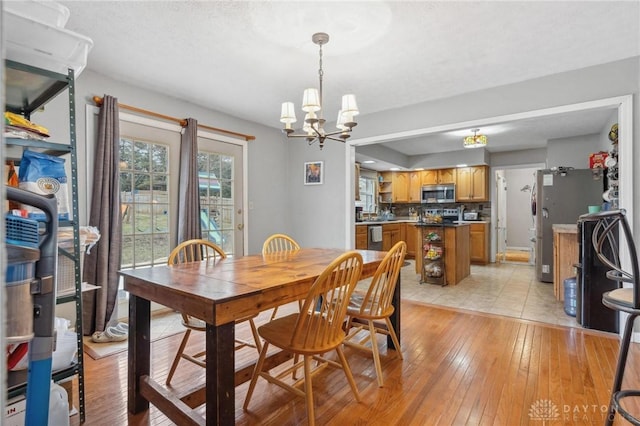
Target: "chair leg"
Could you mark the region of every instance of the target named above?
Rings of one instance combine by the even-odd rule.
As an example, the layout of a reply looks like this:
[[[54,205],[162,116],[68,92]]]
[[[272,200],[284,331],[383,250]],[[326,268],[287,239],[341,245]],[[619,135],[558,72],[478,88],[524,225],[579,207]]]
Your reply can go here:
[[[361,401],[359,393],[354,379],[348,363],[343,351],[342,346],[338,346],[336,349],[337,352],[344,371],[351,388],[355,396],[356,401],[360,402]]]
[[[615,376],[614,378],[609,405],[608,416],[605,423],[606,426],[612,426],[615,416],[615,411],[613,397],[616,392],[620,391],[626,364],[628,352],[632,336],[634,320],[638,315],[628,315],[625,325],[625,329],[621,340]]]
[[[272,314],[270,318],[270,321],[273,321],[275,318],[278,310],[278,306],[276,306],[273,310]]]
[[[308,426],[314,426],[315,422],[314,403],[312,389],[312,384],[311,361],[313,360],[313,356],[308,355],[304,355],[304,381],[306,401],[308,422]]]
[[[403,359],[403,357],[400,344],[392,324],[391,323],[390,319],[387,317],[385,320],[387,327],[388,330],[395,347],[397,353],[400,359]]]
[[[247,393],[245,399],[243,406],[243,410],[247,410],[253,392],[258,378],[262,370],[266,356],[269,344],[268,342],[265,342],[260,353],[259,358],[254,369]]]
[[[262,346],[261,339],[257,331],[257,329],[255,323],[253,319],[249,319],[250,328],[253,335],[258,353],[261,353],[262,349]]]
[[[376,334],[376,329],[374,324],[372,320],[368,320],[368,326],[370,335],[371,347],[377,378],[378,383],[379,387],[383,387],[383,378],[380,358]]]
[[[166,380],[166,385],[170,385],[170,382],[174,374],[185,348],[188,341],[191,333],[191,329],[187,329],[179,347],[175,357],[172,364]]]

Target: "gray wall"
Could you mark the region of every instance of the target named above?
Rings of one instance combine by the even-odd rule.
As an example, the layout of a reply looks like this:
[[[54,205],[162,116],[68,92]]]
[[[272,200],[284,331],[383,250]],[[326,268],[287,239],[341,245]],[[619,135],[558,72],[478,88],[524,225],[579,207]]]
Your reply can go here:
[[[191,116],[206,124],[255,135],[257,139],[249,144],[249,199],[254,206],[249,215],[249,253],[259,252],[264,237],[273,232],[287,232],[303,244],[325,247],[345,247],[351,243],[352,238],[345,237],[351,219],[352,201],[347,201],[346,190],[351,187],[352,176],[347,174],[347,148],[338,142],[327,142],[322,152],[316,145],[309,146],[303,141],[285,141],[279,130],[241,120],[154,92],[143,90],[86,70],[78,80],[78,125],[80,150],[84,142],[84,106],[93,95],[111,94],[117,97],[120,102],[179,117]],[[392,111],[361,115],[354,137],[359,138],[467,121],[629,94],[634,94],[634,140],[639,140],[640,122],[638,94],[640,85],[639,76],[639,57],[508,85],[424,103]],[[323,185],[303,186],[303,162],[324,160],[325,180]],[[519,155],[497,155],[504,166],[537,162],[527,152]],[[634,163],[640,163],[640,150],[634,150]],[[639,200],[640,184],[634,188],[634,200]],[[634,215],[640,214],[640,206],[635,206]]]
[[[256,140],[249,142],[248,157],[248,199],[253,208],[249,212],[249,245],[247,249],[249,253],[259,253],[266,236],[276,232],[295,233],[291,223],[291,211],[287,206],[292,202],[290,194],[289,168],[290,142],[285,140],[279,130],[239,119],[214,111],[203,108],[186,101],[166,96],[160,93],[144,90],[91,71],[85,70],[76,80],[76,114],[80,208],[80,223],[84,226],[87,222],[87,198],[88,190],[85,178],[87,170],[92,170],[92,157],[85,163],[87,142],[85,132],[86,105],[94,105],[92,97],[107,94],[117,97],[120,103],[130,105],[175,117],[194,117],[199,123],[256,136]],[[66,123],[66,96],[56,98],[55,102],[48,104],[45,111],[34,116],[34,120],[49,128],[59,142],[68,141],[68,130],[60,128],[60,123]]]
[[[600,133],[593,135],[588,135],[571,137],[567,138],[551,139],[548,141],[547,152],[547,165],[549,168],[558,167],[572,167],[576,169],[582,169],[589,168],[589,158],[588,154],[599,152],[601,148]]]

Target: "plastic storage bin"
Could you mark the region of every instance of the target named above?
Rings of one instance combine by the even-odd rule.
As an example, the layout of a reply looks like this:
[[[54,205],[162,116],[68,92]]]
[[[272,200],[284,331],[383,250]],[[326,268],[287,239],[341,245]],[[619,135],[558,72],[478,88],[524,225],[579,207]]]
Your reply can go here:
[[[577,286],[576,277],[572,277],[564,280],[564,309],[567,315],[575,317],[576,315],[576,306]]]
[[[73,68],[76,79],[86,66],[88,54],[93,45],[93,41],[89,38],[57,26],[44,23],[10,10],[5,10],[3,24],[6,43],[6,58],[15,61],[66,75],[68,68]]]
[[[18,14],[33,20],[49,25],[64,28],[70,16],[70,12],[67,7],[59,3],[53,1],[33,0],[24,0],[22,1],[8,1],[3,3],[4,10],[14,14]]]

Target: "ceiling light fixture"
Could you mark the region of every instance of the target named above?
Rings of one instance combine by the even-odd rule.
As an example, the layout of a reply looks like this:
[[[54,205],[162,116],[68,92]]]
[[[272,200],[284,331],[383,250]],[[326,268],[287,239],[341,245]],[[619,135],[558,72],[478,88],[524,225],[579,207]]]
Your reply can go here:
[[[326,139],[343,142],[349,138],[353,127],[357,125],[354,118],[359,112],[354,94],[342,95],[342,107],[338,114],[336,127],[340,130],[332,132],[326,132],[324,128],[325,120],[322,114],[323,90],[322,46],[329,42],[329,35],[325,33],[314,33],[311,40],[319,46],[319,89],[311,88],[305,89],[303,95],[302,110],[306,113],[302,130],[306,134],[296,134],[291,125],[297,121],[293,102],[284,102],[282,105],[280,121],[285,124],[283,131],[288,137],[305,138],[311,146],[317,140],[321,150]]]
[[[488,140],[486,135],[478,134],[476,133],[481,129],[472,129],[473,133],[473,136],[466,136],[463,140],[463,144],[464,148],[473,148],[486,147]]]

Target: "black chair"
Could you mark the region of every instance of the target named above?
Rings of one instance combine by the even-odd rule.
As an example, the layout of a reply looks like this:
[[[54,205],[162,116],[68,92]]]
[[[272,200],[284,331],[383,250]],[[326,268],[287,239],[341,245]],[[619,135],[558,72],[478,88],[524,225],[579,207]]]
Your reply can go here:
[[[640,300],[639,269],[636,249],[631,230],[625,216],[625,210],[615,210],[580,216],[582,220],[597,220],[592,236],[592,242],[598,258],[607,266],[612,269],[606,273],[606,277],[618,283],[619,288],[603,293],[603,304],[611,309],[628,314],[621,340],[617,364],[609,406],[609,410],[605,425],[612,425],[616,412],[632,424],[640,426],[640,420],[625,409],[621,403],[623,399],[630,397],[640,397],[640,390],[632,389],[621,389],[629,349],[633,333],[634,319],[640,315]],[[625,245],[628,253],[628,266],[622,267],[620,254]],[[630,285],[623,287],[625,283]]]

